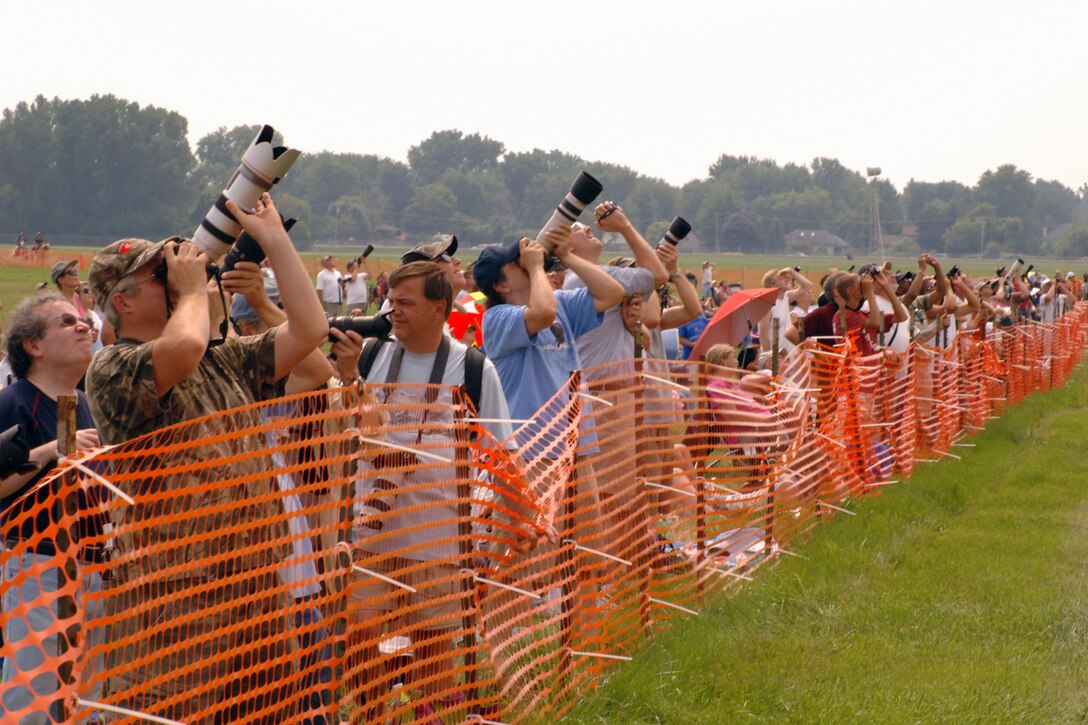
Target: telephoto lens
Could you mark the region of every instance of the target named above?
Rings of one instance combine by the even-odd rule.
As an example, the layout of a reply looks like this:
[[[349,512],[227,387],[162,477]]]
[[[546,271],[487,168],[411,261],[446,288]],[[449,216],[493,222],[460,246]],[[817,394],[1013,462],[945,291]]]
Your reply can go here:
[[[389,312],[371,316],[335,316],[328,319],[330,329],[337,329],[343,332],[350,331],[355,332],[364,338],[374,338],[387,339],[392,329],[392,324],[388,318]],[[336,338],[329,332],[329,342],[337,342]]]
[[[265,124],[245,152],[240,165],[201,222],[193,236],[193,243],[205,250],[213,261],[217,260],[230,249],[242,231],[241,225],[226,207],[227,198],[233,200],[243,209],[253,209],[258,199],[284,177],[301,152],[284,146],[272,146],[274,128]]]
[[[690,224],[680,216],[675,216],[661,241],[675,246],[689,234],[692,228]]]
[[[561,225],[569,227],[574,223],[585,208],[596,199],[603,189],[603,185],[588,173],[582,171],[574,181],[569,191],[538,234],[536,240],[545,247],[548,252],[552,251],[551,245],[545,240],[546,231]]]

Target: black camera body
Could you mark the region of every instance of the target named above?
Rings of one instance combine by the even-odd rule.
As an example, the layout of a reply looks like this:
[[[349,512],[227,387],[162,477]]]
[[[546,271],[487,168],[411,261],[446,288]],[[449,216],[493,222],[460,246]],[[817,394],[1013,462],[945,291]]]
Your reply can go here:
[[[329,330],[336,329],[343,332],[352,331],[364,338],[375,338],[387,340],[392,329],[392,324],[388,318],[390,313],[380,313],[373,316],[336,316],[328,318]],[[336,338],[329,332],[329,342],[337,342]]]

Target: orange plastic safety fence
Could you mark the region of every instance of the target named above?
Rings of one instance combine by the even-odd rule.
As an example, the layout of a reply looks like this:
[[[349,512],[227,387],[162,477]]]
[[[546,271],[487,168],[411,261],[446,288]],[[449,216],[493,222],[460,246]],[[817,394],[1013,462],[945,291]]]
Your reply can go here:
[[[633,655],[643,638],[675,617],[695,615],[707,597],[742,583],[850,497],[873,494],[912,471],[917,461],[953,456],[958,440],[1030,393],[1063,383],[1088,341],[1088,306],[1080,305],[1057,321],[996,331],[984,339],[962,334],[945,347],[911,346],[906,353],[883,352],[863,359],[850,339],[833,346],[807,342],[785,357],[775,377],[691,362],[627,361],[577,374],[531,421],[478,420],[459,389],[404,385],[345,388],[231,410],[70,459],[4,514],[1,592],[5,619],[5,670],[0,699],[4,722],[87,720],[95,710],[117,722],[152,716],[175,722],[304,722],[343,716],[354,722],[552,721],[561,716],[617,662]]]

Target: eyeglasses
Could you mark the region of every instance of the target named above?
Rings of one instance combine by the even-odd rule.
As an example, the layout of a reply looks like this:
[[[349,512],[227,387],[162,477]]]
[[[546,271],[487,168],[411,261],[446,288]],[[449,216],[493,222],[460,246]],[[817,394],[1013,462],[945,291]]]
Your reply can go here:
[[[65,328],[72,327],[80,323],[84,323],[90,327],[91,323],[87,318],[80,317],[71,313],[62,313],[54,318],[54,321],[58,322],[61,329]]]
[[[153,279],[158,279],[160,282],[163,281],[162,267],[151,274],[137,281],[131,283],[130,289],[133,289]]]

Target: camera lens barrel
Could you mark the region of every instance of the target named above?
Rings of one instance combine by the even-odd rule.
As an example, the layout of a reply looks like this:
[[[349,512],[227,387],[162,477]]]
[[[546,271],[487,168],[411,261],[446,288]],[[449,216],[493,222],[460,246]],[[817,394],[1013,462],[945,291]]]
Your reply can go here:
[[[603,190],[603,185],[587,172],[582,171],[574,181],[569,191],[540,231],[535,239],[550,252],[551,247],[544,237],[547,231],[561,225],[569,227],[576,221],[586,206],[593,202]]]
[[[226,200],[231,199],[244,209],[252,209],[261,195],[281,180],[302,152],[298,150],[272,145],[274,129],[266,124],[259,132],[243,156],[240,164],[201,222],[193,236],[192,242],[206,251],[210,258],[217,260],[230,249],[242,231],[241,226],[226,206]]]
[[[343,332],[350,331],[355,332],[364,338],[386,338],[392,329],[392,324],[388,318],[388,314],[380,314],[372,316],[335,316],[327,318],[330,329],[337,329]],[[329,338],[330,342],[336,342],[336,338],[330,334]]]
[[[692,228],[690,224],[680,216],[675,216],[661,241],[666,242],[675,246],[689,234]]]

